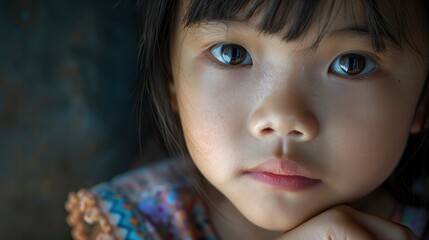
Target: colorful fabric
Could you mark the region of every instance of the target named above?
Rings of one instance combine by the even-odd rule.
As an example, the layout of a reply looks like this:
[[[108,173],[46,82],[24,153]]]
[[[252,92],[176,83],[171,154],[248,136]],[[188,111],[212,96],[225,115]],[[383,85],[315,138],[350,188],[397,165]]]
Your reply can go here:
[[[427,216],[425,212],[423,210],[408,206],[403,206],[399,208],[398,208],[393,219],[393,221],[395,221],[409,227],[414,233],[415,235],[419,237],[423,236],[425,228],[425,226],[427,222]]]
[[[205,205],[193,186],[190,179],[185,173],[179,162],[170,160],[146,167],[138,169],[117,177],[107,183],[100,184],[89,190],[81,190],[77,194],[71,193],[66,208],[70,213],[67,221],[73,228],[72,232],[73,238],[79,240],[88,239],[91,231],[91,226],[98,223],[101,231],[98,235],[98,239],[118,239],[133,240],[137,239],[158,240],[174,240],[178,239],[185,240],[201,239],[212,240],[218,239],[208,217]],[[393,220],[410,227],[420,237],[427,219],[424,212],[414,208],[402,207],[397,211]]]
[[[70,212],[68,222],[73,228],[72,234],[75,239],[88,239],[91,230],[87,226],[98,222],[101,228],[100,239],[119,239],[132,240],[136,239],[173,240],[179,239],[188,240],[196,239],[217,240],[216,235],[209,221],[204,203],[193,187],[189,177],[184,176],[184,171],[178,163],[173,161],[168,161],[153,166],[145,167],[117,177],[110,182],[98,185],[90,190],[82,190],[75,194],[71,194],[66,207]]]

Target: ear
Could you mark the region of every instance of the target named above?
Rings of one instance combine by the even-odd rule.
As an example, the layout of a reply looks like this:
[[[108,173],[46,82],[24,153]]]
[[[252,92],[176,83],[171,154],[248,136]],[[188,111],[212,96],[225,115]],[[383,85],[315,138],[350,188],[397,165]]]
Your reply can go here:
[[[427,113],[427,104],[422,103],[420,102],[417,107],[413,121],[410,128],[410,133],[412,134],[416,134],[420,133],[424,130],[428,129],[429,125],[429,120],[427,116],[425,116]]]
[[[171,109],[175,112],[179,111],[178,110],[177,97],[176,85],[175,87],[174,81],[170,81],[168,84],[168,90],[170,105]]]

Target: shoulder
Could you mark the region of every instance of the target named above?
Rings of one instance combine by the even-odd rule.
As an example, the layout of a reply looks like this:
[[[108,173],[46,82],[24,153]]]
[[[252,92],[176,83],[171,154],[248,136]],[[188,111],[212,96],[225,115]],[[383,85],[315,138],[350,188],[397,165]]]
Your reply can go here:
[[[143,198],[148,198],[152,197],[161,190],[171,191],[175,189],[188,188],[192,186],[191,180],[180,160],[174,159],[164,161],[138,168],[115,177],[109,182],[100,184],[92,188],[91,190],[98,195],[102,195],[109,192],[119,192],[123,194],[133,202],[139,201]]]
[[[100,184],[88,190],[81,190],[77,193],[70,194],[66,208],[70,212],[68,221],[73,229],[73,238],[78,239],[86,239],[89,233],[86,229],[93,224],[100,224],[100,234],[107,237],[129,239],[164,239],[167,234],[189,234],[190,229],[186,226],[188,213],[198,207],[202,208],[202,203],[192,187],[191,181],[178,161],[170,160],[134,170],[116,177],[109,182]]]

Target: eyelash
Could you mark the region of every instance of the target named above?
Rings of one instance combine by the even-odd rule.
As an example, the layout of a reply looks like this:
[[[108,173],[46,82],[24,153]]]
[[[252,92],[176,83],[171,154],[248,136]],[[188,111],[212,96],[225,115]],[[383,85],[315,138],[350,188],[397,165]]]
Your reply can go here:
[[[344,78],[357,81],[367,79],[368,75],[375,71],[377,68],[376,62],[373,57],[369,57],[368,54],[363,53],[359,52],[347,52],[339,54],[330,64],[328,71],[329,74],[333,74],[338,76]],[[205,51],[205,54],[208,54],[211,62],[223,68],[237,68],[249,66],[253,66],[253,61],[250,55],[246,49],[238,44],[226,42],[223,42],[214,44]],[[236,64],[230,64],[221,61],[226,61],[224,56],[222,52],[227,47],[238,49],[238,51],[244,51],[245,55],[243,61]],[[351,67],[362,67],[362,69],[359,69],[357,73],[346,74],[345,65],[350,68],[350,63],[352,66]],[[336,64],[343,64],[343,66],[333,66]],[[237,55],[237,52],[232,53]],[[361,62],[356,62],[356,59]],[[232,61],[232,58],[228,60]]]

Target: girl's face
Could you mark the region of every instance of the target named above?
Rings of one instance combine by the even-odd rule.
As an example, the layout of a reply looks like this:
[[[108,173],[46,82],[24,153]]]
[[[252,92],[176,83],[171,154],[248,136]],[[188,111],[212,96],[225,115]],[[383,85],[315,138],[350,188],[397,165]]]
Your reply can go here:
[[[315,23],[302,38],[296,41],[285,42],[279,36],[262,34],[256,27],[257,18],[248,22],[213,22],[194,25],[185,28],[178,23],[172,45],[172,59],[174,82],[172,86],[172,101],[180,116],[186,142],[193,161],[208,181],[232,203],[248,220],[265,229],[285,231],[294,227],[323,210],[336,204],[353,202],[359,200],[377,188],[392,172],[399,161],[410,132],[418,129],[419,117],[414,115],[428,69],[428,63],[411,50],[397,50],[388,44],[385,52],[374,52],[370,35],[361,29],[354,29],[355,21],[363,23],[364,16],[355,13],[356,19],[347,17],[347,13],[340,13],[332,22],[327,33],[315,51],[308,50],[318,32],[318,27]]]

